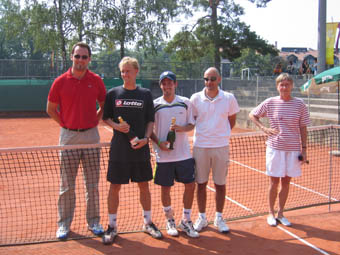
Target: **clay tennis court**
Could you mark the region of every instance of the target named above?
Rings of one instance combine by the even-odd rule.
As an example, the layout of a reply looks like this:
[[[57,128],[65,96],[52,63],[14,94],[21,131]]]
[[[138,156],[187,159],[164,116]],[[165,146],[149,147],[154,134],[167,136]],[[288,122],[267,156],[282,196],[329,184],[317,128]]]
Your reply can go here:
[[[330,212],[328,206],[322,206],[286,212],[293,225],[290,229],[281,225],[275,228],[268,226],[265,221],[266,215],[258,217],[232,221],[228,223],[231,231],[228,235],[219,234],[211,224],[201,235],[200,239],[191,239],[182,234],[177,238],[167,236],[165,230],[163,240],[156,240],[143,233],[120,234],[112,246],[103,246],[100,238],[85,239],[62,242],[52,242],[40,244],[0,247],[0,254],[145,254],[274,254],[340,254],[340,225],[339,221],[340,211],[340,204],[332,204]],[[50,118],[24,118],[18,119],[13,118],[9,119],[1,119],[0,130],[0,147],[5,148],[9,147],[46,146],[58,144],[59,128]],[[265,193],[268,186],[264,185],[262,190],[247,190],[247,194],[241,193],[236,200],[242,204],[246,204],[255,197],[260,197],[261,204],[266,205]],[[251,174],[245,179],[240,175],[229,173],[228,182],[232,184],[231,189],[235,186],[248,186],[247,182],[252,180]],[[159,196],[160,192],[152,193],[153,205],[153,215],[162,215]],[[99,127],[102,142],[109,142],[113,133],[101,123]],[[40,230],[42,236],[48,232],[55,234],[56,228],[56,221],[47,222],[48,229]],[[227,200],[225,214],[228,215],[228,211],[243,210]],[[22,215],[23,220],[34,220],[38,230],[40,218],[34,216],[32,211],[32,215]],[[124,220],[129,221],[129,216],[118,214],[119,231],[121,231]],[[137,204],[137,212],[133,217],[142,222],[141,211]],[[53,208],[49,208],[45,213],[56,216],[56,204]],[[316,175],[315,182],[326,182],[327,178]],[[76,213],[74,221],[81,220],[83,216]],[[102,222],[104,226],[107,221],[107,215],[102,215]],[[19,201],[29,204],[34,203],[34,197],[27,201]],[[181,212],[177,210],[175,219],[179,220]],[[327,163],[326,155],[319,155],[326,160],[321,164]],[[317,171],[317,167],[308,167],[313,171]],[[0,232],[0,241],[3,237],[4,231]],[[79,171],[77,180],[82,179]],[[298,189],[298,186],[293,186],[292,191]],[[30,189],[34,189],[34,184],[30,184]],[[52,192],[57,198],[57,190]],[[4,228],[6,224],[2,223],[0,228]],[[208,191],[213,197],[213,190]],[[304,185],[297,180],[297,184]],[[78,195],[79,200],[84,199]],[[195,212],[192,219],[196,218]],[[255,157],[263,157],[255,154]],[[338,160],[333,164],[339,164]],[[310,171],[307,167],[304,171]],[[105,179],[105,173],[101,177]],[[20,237],[23,233],[17,233]],[[235,129],[234,131],[244,131]],[[19,202],[14,200],[14,204]],[[16,212],[15,208],[12,213]]]

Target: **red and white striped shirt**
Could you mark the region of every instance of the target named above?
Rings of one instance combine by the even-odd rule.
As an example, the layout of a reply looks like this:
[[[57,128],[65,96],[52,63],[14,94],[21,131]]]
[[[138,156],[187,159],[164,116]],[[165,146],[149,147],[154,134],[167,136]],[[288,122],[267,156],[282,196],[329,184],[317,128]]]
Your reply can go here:
[[[274,149],[285,151],[300,151],[301,144],[300,133],[300,127],[306,126],[310,125],[310,121],[308,112],[307,108],[302,99],[297,98],[293,98],[288,101],[281,100],[279,96],[275,96],[267,99],[251,111],[251,114],[258,117],[268,117],[269,119],[270,127],[279,130],[279,134],[275,135],[270,135],[267,140],[266,145]]]

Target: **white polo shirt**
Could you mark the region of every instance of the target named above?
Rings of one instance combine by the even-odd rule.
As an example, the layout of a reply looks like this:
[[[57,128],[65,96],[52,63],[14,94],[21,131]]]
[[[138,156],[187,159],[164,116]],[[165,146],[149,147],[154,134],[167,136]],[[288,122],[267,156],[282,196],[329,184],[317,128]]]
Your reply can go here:
[[[170,128],[172,116],[176,118],[176,124],[181,126],[185,126],[189,123],[194,125],[194,121],[192,118],[191,110],[191,106],[190,102],[188,98],[176,95],[172,103],[168,103],[162,96],[154,100],[155,113],[155,117],[154,132],[160,141],[166,141],[168,132]],[[176,139],[174,145],[174,150],[168,151],[164,151],[159,148],[157,144],[153,143],[153,147],[156,155],[156,162],[172,162],[184,160],[188,159],[192,157],[190,150],[190,146],[186,132],[176,132]]]
[[[228,117],[239,112],[239,107],[236,99],[233,94],[223,91],[220,88],[217,96],[211,100],[205,95],[205,87],[201,92],[197,92],[191,96],[190,100],[192,107],[192,113],[195,120],[195,129],[193,141],[193,145],[196,147],[211,148],[221,147],[229,145],[229,140],[231,133],[230,123],[229,122]]]

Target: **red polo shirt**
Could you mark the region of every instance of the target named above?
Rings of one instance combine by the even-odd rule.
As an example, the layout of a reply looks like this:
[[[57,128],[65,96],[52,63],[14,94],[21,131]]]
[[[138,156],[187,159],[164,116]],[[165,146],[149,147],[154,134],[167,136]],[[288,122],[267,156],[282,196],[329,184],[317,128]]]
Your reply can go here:
[[[61,121],[61,126],[71,129],[81,129],[92,128],[98,125],[97,112],[97,107],[96,103],[105,101],[106,91],[103,81],[98,75],[88,70],[82,79],[78,79],[72,76],[70,68],[67,72],[58,77],[53,83],[49,92],[48,99],[51,102],[59,105],[59,113]]]

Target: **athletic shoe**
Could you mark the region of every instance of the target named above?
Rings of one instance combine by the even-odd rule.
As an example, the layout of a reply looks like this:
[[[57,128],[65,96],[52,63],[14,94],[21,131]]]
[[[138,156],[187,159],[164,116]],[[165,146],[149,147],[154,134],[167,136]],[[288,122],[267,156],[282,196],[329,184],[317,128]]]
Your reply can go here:
[[[179,228],[183,231],[190,237],[195,238],[199,237],[199,233],[194,229],[192,221],[188,221],[186,222],[182,220],[179,226]]]
[[[173,219],[168,219],[166,223],[167,234],[171,236],[178,236],[178,232],[176,228],[175,220]]]
[[[292,225],[288,220],[288,219],[283,216],[284,217],[278,218],[277,217],[277,221],[279,221],[282,225],[287,226],[291,226]]]
[[[150,234],[153,238],[157,239],[161,239],[163,237],[161,232],[160,231],[154,224],[154,223],[151,222],[151,223],[143,225],[143,231],[146,233]]]
[[[276,221],[275,217],[274,217],[271,215],[267,217],[267,221],[268,225],[272,226],[273,227],[277,225],[277,221]]]
[[[56,233],[56,237],[61,240],[63,240],[67,238],[69,231],[69,229],[63,226],[59,227]]]
[[[214,226],[216,226],[218,228],[219,232],[224,233],[228,233],[230,230],[226,223],[225,222],[222,217],[216,217],[214,221]]]
[[[198,232],[200,232],[203,228],[208,226],[208,222],[207,219],[202,219],[204,218],[199,217],[196,221],[193,227],[194,227],[194,229]]]
[[[105,232],[102,237],[102,240],[103,244],[107,245],[108,244],[112,244],[117,236],[117,229],[115,228],[110,227],[110,225],[108,225],[108,229]]]
[[[102,235],[104,233],[104,229],[103,228],[99,223],[97,223],[93,224],[94,225],[88,227],[89,230],[93,232],[93,234],[98,235]]]

